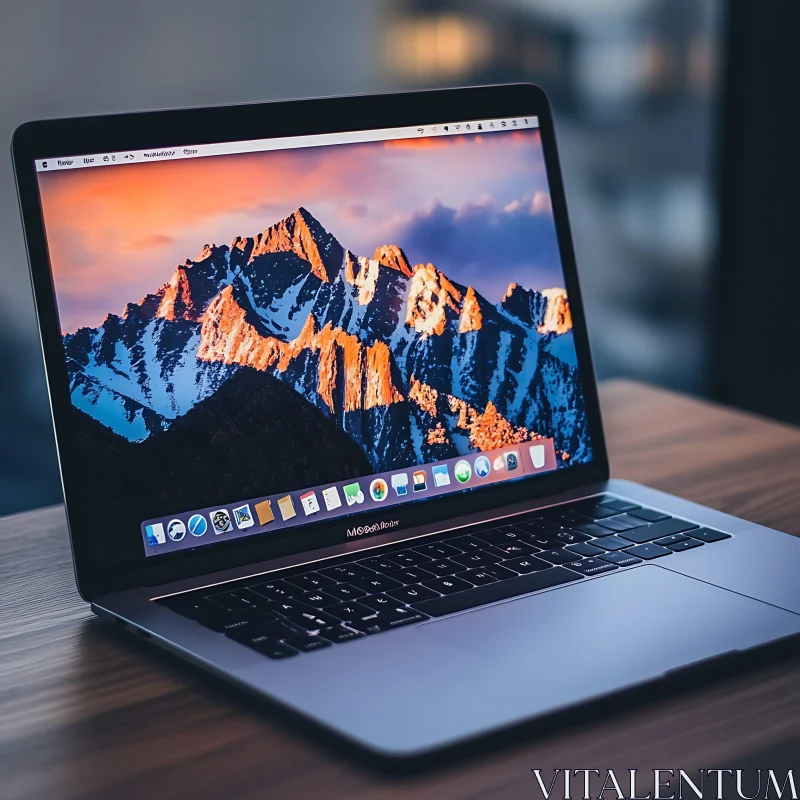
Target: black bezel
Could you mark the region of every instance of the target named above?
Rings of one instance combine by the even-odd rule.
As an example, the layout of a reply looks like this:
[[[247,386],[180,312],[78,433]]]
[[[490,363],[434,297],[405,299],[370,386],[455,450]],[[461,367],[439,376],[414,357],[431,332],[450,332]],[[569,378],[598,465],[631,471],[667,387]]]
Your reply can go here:
[[[542,89],[529,83],[495,86],[264,103],[224,107],[163,111],[27,122],[15,130],[12,141],[12,151],[57,443],[78,590],[85,599],[139,585],[154,585],[343,542],[353,516],[307,526],[277,540],[267,534],[216,544],[212,547],[149,558],[144,557],[116,570],[97,563],[91,537],[103,534],[82,528],[81,492],[76,491],[75,455],[69,424],[71,406],[63,346],[46,244],[34,160],[99,152],[172,147],[252,139],[431,124],[465,119],[538,115],[558,237],[574,326],[574,335],[589,424],[594,461],[543,475],[539,478],[393,507],[390,513],[400,529],[561,492],[608,477],[609,470],[596,387],[576,269],[550,107]],[[388,511],[358,514],[360,526],[385,518]]]

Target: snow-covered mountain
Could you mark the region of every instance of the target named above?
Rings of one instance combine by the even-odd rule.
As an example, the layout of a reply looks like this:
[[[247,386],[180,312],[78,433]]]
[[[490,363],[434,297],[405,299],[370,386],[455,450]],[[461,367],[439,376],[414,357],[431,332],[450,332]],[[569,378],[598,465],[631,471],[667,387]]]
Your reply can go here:
[[[221,387],[241,366],[268,372],[296,390],[357,442],[377,471],[542,436],[553,436],[564,463],[590,458],[585,408],[576,363],[568,299],[563,289],[530,290],[512,283],[499,303],[493,304],[472,288],[452,281],[431,263],[411,265],[400,247],[386,244],[367,259],[347,250],[303,207],[253,238],[236,237],[230,246],[205,245],[196,260],[187,260],[157,292],[127,306],[121,317],[110,313],[98,329],[82,328],[63,337],[74,405],[132,442],[156,435]]]

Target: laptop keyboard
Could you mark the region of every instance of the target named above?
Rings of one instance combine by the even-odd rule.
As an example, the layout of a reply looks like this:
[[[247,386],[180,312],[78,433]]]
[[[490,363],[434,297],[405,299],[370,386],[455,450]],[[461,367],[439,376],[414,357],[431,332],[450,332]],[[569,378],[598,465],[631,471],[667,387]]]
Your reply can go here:
[[[282,659],[344,643],[370,635],[584,579],[728,539],[729,535],[608,494],[523,515],[501,525],[485,525],[443,533],[417,544],[387,545],[377,556],[358,553],[328,561],[316,570],[300,567],[163,598],[157,602],[272,659]]]

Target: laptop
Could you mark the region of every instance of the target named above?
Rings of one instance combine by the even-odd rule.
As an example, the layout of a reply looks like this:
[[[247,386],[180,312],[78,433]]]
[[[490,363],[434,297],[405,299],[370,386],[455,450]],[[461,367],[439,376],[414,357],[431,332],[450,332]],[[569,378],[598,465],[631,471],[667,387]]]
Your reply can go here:
[[[418,757],[661,679],[698,663],[756,650],[800,633],[799,541],[792,537],[628,481],[611,480],[550,109],[542,90],[532,85],[500,86],[39,121],[18,128],[12,148],[49,388],[78,588],[97,615],[386,759]]]

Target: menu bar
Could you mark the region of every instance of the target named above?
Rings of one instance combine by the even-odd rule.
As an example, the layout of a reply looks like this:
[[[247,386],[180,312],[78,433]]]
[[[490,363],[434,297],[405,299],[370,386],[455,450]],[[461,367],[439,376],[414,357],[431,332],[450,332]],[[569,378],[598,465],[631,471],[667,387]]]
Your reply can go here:
[[[343,538],[391,529],[399,523],[392,519],[390,508],[401,503],[428,498],[554,470],[558,465],[553,440],[542,438],[481,453],[462,456],[400,470],[227,504],[145,521],[141,526],[147,556],[196,547],[228,539],[263,533],[278,533],[304,524],[387,508],[387,518],[373,526],[360,527],[356,517],[348,520],[349,527],[342,529]]]
[[[538,128],[538,117],[530,116],[449,122],[432,125],[414,126],[243,141],[214,144],[194,145],[157,149],[109,152],[35,160],[36,172],[43,172],[86,168],[120,166],[132,164],[288,149],[354,143],[446,136],[477,135],[507,130]]]

